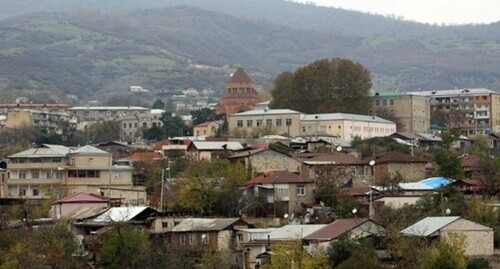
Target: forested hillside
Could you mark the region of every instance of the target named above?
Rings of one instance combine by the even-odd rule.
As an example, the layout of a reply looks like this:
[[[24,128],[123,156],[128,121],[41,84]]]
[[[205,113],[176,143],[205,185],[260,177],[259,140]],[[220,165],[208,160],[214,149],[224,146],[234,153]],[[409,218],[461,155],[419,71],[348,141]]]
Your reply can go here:
[[[279,72],[296,68],[321,58],[344,57],[360,62],[371,70],[375,90],[397,90],[440,89],[458,87],[483,87],[495,90],[500,89],[500,81],[497,75],[500,71],[500,24],[438,27],[338,9],[303,5],[279,0],[233,1],[214,0],[152,1],[111,0],[99,1],[54,0],[42,1],[0,1],[0,18],[4,18],[0,25],[0,91],[10,97],[33,92],[51,95],[76,94],[85,99],[107,96],[126,91],[129,85],[140,85],[149,89],[169,89],[183,87],[209,87],[220,89],[235,66],[244,66],[258,84],[270,83]]]

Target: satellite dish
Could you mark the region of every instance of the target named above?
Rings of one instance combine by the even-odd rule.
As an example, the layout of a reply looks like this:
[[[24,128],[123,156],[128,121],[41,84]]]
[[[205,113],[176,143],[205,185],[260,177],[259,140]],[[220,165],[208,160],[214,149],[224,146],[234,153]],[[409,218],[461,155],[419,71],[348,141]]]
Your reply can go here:
[[[353,208],[352,211],[353,214],[356,214],[357,213],[357,209],[355,208]]]
[[[339,146],[335,149],[339,152],[343,149],[341,148],[343,147]]]
[[[289,215],[286,213],[284,215],[285,220],[286,219],[287,219]]]
[[[451,213],[451,211],[448,207],[445,211],[446,215],[450,215]]]
[[[371,166],[375,165],[375,161],[373,160],[372,159],[369,163],[370,167]]]

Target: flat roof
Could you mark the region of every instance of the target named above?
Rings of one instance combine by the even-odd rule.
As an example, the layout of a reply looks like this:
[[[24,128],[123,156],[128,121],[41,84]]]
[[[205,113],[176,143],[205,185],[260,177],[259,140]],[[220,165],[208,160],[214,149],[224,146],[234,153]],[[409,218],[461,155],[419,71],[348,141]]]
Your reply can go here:
[[[296,111],[288,109],[258,109],[256,110],[251,110],[243,112],[232,114],[229,116],[241,116],[260,115],[270,115],[289,114],[301,114],[301,112]]]
[[[498,93],[498,92],[483,88],[474,88],[470,89],[468,88],[465,88],[461,89],[456,89],[440,90],[424,91],[420,91],[408,92],[408,94],[418,95],[425,96],[433,97],[434,96],[441,96],[462,95],[472,95]]]
[[[301,120],[302,121],[314,121],[337,120],[345,120],[358,121],[377,122],[381,123],[396,124],[393,122],[376,116],[362,115],[358,114],[338,113],[325,113],[323,114],[312,114],[304,115]]]

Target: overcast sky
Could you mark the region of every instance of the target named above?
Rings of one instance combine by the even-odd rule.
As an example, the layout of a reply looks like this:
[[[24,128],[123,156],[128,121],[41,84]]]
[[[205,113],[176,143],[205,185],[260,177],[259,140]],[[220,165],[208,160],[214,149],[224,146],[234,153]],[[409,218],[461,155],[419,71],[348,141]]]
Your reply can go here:
[[[487,23],[500,21],[500,0],[294,0],[297,2],[313,2],[319,5],[325,6],[342,7],[342,8],[386,15],[391,14],[402,16],[407,20],[412,20],[420,22],[433,23],[459,24],[470,23]]]

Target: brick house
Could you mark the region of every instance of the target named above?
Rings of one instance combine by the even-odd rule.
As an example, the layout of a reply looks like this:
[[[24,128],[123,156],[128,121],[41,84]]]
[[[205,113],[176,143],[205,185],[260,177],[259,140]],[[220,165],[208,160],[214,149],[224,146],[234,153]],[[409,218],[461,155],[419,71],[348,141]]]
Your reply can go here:
[[[430,243],[436,240],[442,240],[449,241],[451,235],[456,234],[460,236],[464,236],[465,241],[463,245],[465,256],[491,256],[494,252],[494,229],[458,216],[448,216],[446,217],[428,217],[412,225],[401,231],[402,234],[409,236],[415,236],[425,238]]]
[[[245,185],[246,190],[245,194],[248,198],[261,196],[265,196],[265,201],[268,205],[267,209],[269,210],[268,214],[281,215],[283,213],[293,214],[291,213],[301,213],[304,209],[304,205],[314,203],[315,199],[313,191],[314,186],[313,181],[292,172],[281,170],[283,171],[269,171],[246,182]]]

